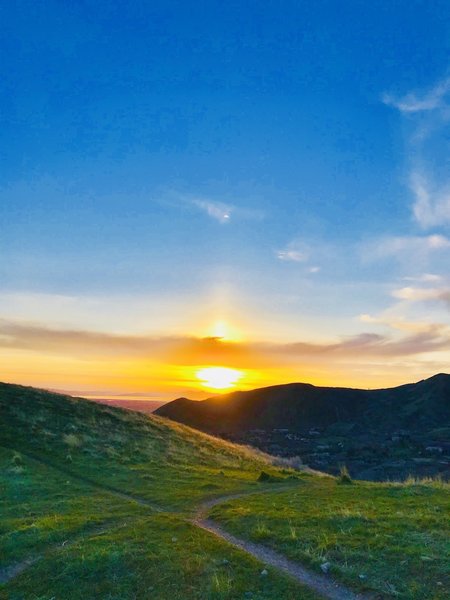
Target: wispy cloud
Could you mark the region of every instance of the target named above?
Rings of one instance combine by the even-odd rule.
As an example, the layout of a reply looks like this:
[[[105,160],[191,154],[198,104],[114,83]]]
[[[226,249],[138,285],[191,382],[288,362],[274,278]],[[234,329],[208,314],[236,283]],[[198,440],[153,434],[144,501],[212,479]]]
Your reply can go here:
[[[431,273],[425,273],[423,274],[415,277],[409,276],[402,278],[406,281],[411,281],[427,283],[435,283],[440,282],[444,280],[443,276]]]
[[[284,248],[276,251],[276,255],[279,260],[289,262],[304,263],[308,261],[310,256],[310,251],[307,245],[297,240],[291,242]]]
[[[438,234],[423,236],[387,236],[369,241],[363,245],[363,257],[366,261],[391,258],[404,259],[406,256],[409,261],[414,260],[419,260],[425,258],[432,252],[450,250],[450,239],[444,235]]]
[[[277,258],[283,261],[301,262],[305,262],[308,258],[306,254],[300,251],[291,249],[285,249],[277,251]]]
[[[413,207],[413,213],[418,223],[425,228],[439,226],[446,222],[450,222],[450,186],[447,181],[439,188],[433,188],[429,178],[422,173],[414,170],[410,175],[410,188],[413,193],[415,200]]]
[[[372,332],[367,332],[343,338],[335,342],[321,343],[302,341],[290,343],[243,342],[237,343],[222,341],[215,338],[198,338],[186,336],[153,338],[145,336],[121,335],[84,331],[50,329],[44,325],[0,320],[0,348],[33,351],[50,355],[83,356],[103,357],[106,362],[113,356],[125,360],[132,356],[136,357],[161,359],[176,364],[201,364],[205,362],[227,361],[227,364],[236,364],[249,366],[254,362],[275,361],[275,357],[321,363],[331,360],[353,359],[364,360],[371,357],[406,356],[441,350],[450,350],[450,332],[448,327],[435,324],[429,324],[412,333],[396,338]],[[363,318],[365,322],[376,322],[371,318]],[[446,293],[450,302],[450,292]]]
[[[169,189],[167,190],[162,190],[158,201],[164,206],[173,207],[187,211],[205,215],[212,220],[224,225],[237,221],[244,221],[261,220],[265,218],[265,213],[263,209],[257,206],[246,206],[245,199],[236,198],[231,203],[227,199],[212,197],[208,195],[189,193]]]
[[[450,288],[430,288],[408,287],[404,287],[392,292],[392,296],[398,299],[414,302],[427,301],[442,301],[450,305]]]
[[[450,91],[450,77],[438,82],[433,88],[422,94],[415,92],[410,92],[405,95],[400,97],[387,93],[383,94],[382,99],[385,104],[396,108],[403,113],[413,113],[436,110],[445,106],[445,97]]]
[[[302,264],[304,265],[304,273],[309,274],[315,274],[319,273],[321,269],[320,266],[314,264],[309,266],[308,263],[310,260],[312,252],[311,247],[307,244],[299,240],[295,240],[291,242],[284,248],[275,251],[275,256],[282,262]]]
[[[300,342],[291,344],[272,346],[272,352],[280,353],[294,357],[304,359],[309,356],[321,356],[326,360],[350,358],[364,360],[370,357],[398,357],[423,354],[424,353],[450,349],[450,332],[444,327],[430,325],[426,331],[404,336],[396,339],[380,334],[369,332],[346,338],[339,342],[327,344],[316,344]]]
[[[263,210],[256,208],[249,208],[237,203],[229,203],[209,198],[186,195],[181,195],[175,194],[175,203],[180,206],[193,208],[203,213],[213,220],[223,225],[239,220],[261,220],[265,216]]]
[[[438,164],[444,160],[444,167],[441,172],[448,171],[446,163],[448,159],[446,142],[443,148],[439,142],[440,136],[447,131],[450,121],[450,76],[440,81],[427,91],[421,94],[417,92],[411,92],[401,97],[385,93],[382,98],[384,103],[399,110],[401,114],[407,116],[409,125],[413,127],[412,134],[408,139],[406,148],[410,165],[409,186],[414,198],[412,209],[413,215],[418,224],[424,228],[441,227],[450,223],[450,177],[439,176]]]
[[[196,361],[214,360],[218,357],[223,358],[240,354],[244,347],[234,343],[226,343],[216,337],[173,336],[127,335],[104,332],[70,329],[60,329],[40,324],[8,319],[0,319],[0,348],[25,350],[54,355],[64,355],[78,357],[93,357],[107,360],[113,356],[121,358],[139,357],[153,359],[165,359],[169,356],[176,361],[178,356],[184,360],[188,359]]]
[[[236,209],[231,205],[225,204],[221,202],[217,202],[209,200],[197,199],[192,200],[192,204],[202,211],[206,213],[210,217],[220,223],[225,224],[230,222],[231,217],[233,213]]]

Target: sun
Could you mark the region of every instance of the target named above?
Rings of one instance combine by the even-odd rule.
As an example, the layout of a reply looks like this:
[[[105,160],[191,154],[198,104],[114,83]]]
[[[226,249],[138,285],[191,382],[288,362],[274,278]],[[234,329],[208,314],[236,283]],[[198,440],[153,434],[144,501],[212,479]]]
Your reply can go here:
[[[224,367],[206,367],[196,371],[196,376],[202,383],[206,387],[214,389],[226,389],[234,387],[238,381],[242,378],[243,374],[241,371],[235,369]]]

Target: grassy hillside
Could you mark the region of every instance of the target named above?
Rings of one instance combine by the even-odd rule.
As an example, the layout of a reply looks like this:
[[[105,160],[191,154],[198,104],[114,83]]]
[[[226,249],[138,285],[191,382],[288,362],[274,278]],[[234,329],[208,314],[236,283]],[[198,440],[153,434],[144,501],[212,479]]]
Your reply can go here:
[[[308,564],[318,570],[325,570],[350,585],[376,591],[383,598],[401,598],[407,600],[444,600],[450,596],[450,485],[437,482],[408,482],[404,484],[376,484],[365,482],[341,485],[331,478],[315,478],[297,489],[268,495],[263,493],[243,499],[236,499],[214,508],[211,516],[233,533],[275,548],[292,559]]]
[[[198,402],[182,398],[160,407],[156,413],[211,433],[218,434],[233,441],[250,444],[272,454],[287,456],[299,455],[310,467],[336,474],[341,464],[347,464],[354,476],[371,480],[402,479],[411,474],[421,476],[439,475],[450,480],[450,375],[440,374],[426,380],[389,389],[369,390],[323,387],[296,383],[222,395]]]
[[[193,506],[203,499],[239,491],[265,489],[258,479],[262,470],[282,479],[290,474],[273,468],[264,456],[159,419],[31,388],[0,384],[0,598],[7,600],[80,599],[124,600],[137,598],[212,599],[252,598],[265,599],[297,597],[312,600],[319,598],[315,593],[275,572],[261,578],[262,566],[258,561],[192,525],[185,518]],[[5,581],[17,569],[17,576]]]
[[[5,600],[87,600],[130,600],[144,598],[187,600],[244,598],[247,593],[260,600],[298,597],[307,600],[317,600],[316,595],[275,572],[265,579],[260,576],[261,568],[257,561],[188,523],[175,514],[154,512],[147,506],[116,496],[12,451],[4,450],[0,452],[0,487],[2,491],[0,502],[0,583],[8,568],[29,562],[27,569],[0,587],[0,599]]]
[[[221,502],[210,510],[214,520],[242,538],[262,543],[320,572],[325,562],[329,571],[354,589],[376,590],[380,599],[442,600],[449,595],[448,488],[436,484],[401,486],[354,483],[345,487],[333,478],[274,467],[268,457],[165,420],[29,388],[2,384],[0,388],[0,596],[1,600],[126,600],[150,598],[160,600],[320,600],[321,594],[282,574],[276,563],[262,563],[250,554],[200,528],[191,518],[197,506],[212,498],[225,496]],[[226,495],[238,493],[250,494],[233,500]]]
[[[209,495],[228,493],[257,486],[257,478],[262,470],[274,471],[265,456],[162,419],[41,390],[0,383],[0,445],[46,460],[51,465],[113,489],[133,493],[165,509],[188,508]]]

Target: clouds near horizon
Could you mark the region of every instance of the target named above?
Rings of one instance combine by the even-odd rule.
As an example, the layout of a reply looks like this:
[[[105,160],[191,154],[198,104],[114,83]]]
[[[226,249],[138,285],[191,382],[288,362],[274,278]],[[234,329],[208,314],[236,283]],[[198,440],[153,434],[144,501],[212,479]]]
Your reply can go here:
[[[450,327],[430,323],[427,330],[398,338],[371,332],[367,332],[344,337],[337,341],[321,342],[300,341],[287,343],[280,343],[260,341],[248,341],[234,342],[212,337],[176,336],[159,337],[140,335],[122,335],[90,331],[49,328],[42,325],[10,321],[2,319],[0,323],[0,348],[6,349],[11,348],[28,351],[83,356],[103,356],[106,361],[110,356],[129,357],[138,356],[162,360],[171,359],[180,363],[201,364],[206,361],[229,361],[256,362],[263,356],[286,356],[302,358],[321,357],[327,360],[333,357],[358,357],[362,359],[374,356],[400,356],[425,353],[431,350],[444,349],[450,350]],[[448,290],[439,295],[436,290],[421,293],[413,288],[404,288],[393,294],[398,298],[410,300],[427,300],[442,299],[446,302],[450,302],[450,291]]]
[[[450,177],[448,166],[450,148],[449,3],[387,3],[381,12],[377,3],[294,3],[255,5],[251,3],[128,3],[125,12],[117,7],[91,10],[87,3],[35,3],[25,0],[8,7],[8,26],[0,37],[5,85],[0,97],[5,154],[0,175],[0,343],[2,373],[19,383],[92,390],[106,382],[110,391],[171,393],[180,386],[200,389],[194,370],[209,363],[246,369],[248,386],[297,380],[369,386],[422,377],[449,364]],[[210,337],[223,329],[229,338]]]

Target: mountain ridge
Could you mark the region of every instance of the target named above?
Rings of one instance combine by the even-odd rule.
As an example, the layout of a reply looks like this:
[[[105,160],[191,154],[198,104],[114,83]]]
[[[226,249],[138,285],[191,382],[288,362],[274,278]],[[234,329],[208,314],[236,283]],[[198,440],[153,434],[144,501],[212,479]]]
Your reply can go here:
[[[322,386],[299,382],[269,386],[246,391],[235,391],[227,394],[215,395],[199,402],[185,397],[178,398],[158,408],[154,413],[199,428],[207,427],[218,431],[225,424],[235,429],[256,427],[264,421],[266,425],[283,426],[283,418],[292,416],[292,407],[305,410],[307,402],[315,401],[335,412],[337,422],[344,417],[354,419],[361,407],[357,402],[367,402],[366,410],[371,408],[370,403],[377,400],[385,406],[394,403],[422,401],[422,406],[429,395],[432,394],[431,402],[439,393],[443,400],[450,399],[450,374],[439,373],[429,378],[389,388],[368,389]],[[255,403],[259,405],[259,414],[253,416],[253,422],[236,413],[237,408],[244,410]],[[322,416],[318,423],[311,423],[313,415],[303,415],[306,426],[323,425],[327,418]],[[280,410],[286,407],[286,403],[290,404],[289,415],[276,414],[274,403],[279,403]],[[222,416],[225,420],[220,423],[208,422],[208,414],[212,416]],[[396,416],[405,420],[406,416],[404,410]],[[274,420],[270,423],[267,418],[269,409]],[[348,408],[354,408],[357,412],[349,415]],[[295,425],[302,425],[299,421]],[[330,401],[335,404],[330,406]]]
[[[337,474],[340,465],[346,464],[356,477],[380,480],[392,478],[400,479],[410,475],[450,477],[450,374],[439,373],[429,378],[391,388],[368,389],[322,387],[301,383],[290,383],[247,391],[238,391],[198,401],[180,398],[157,409],[156,414],[236,442],[250,444],[266,452],[285,457],[298,456],[314,468]]]

